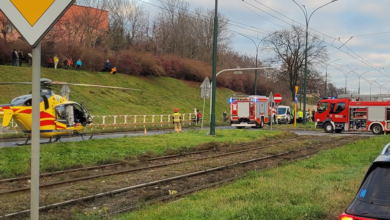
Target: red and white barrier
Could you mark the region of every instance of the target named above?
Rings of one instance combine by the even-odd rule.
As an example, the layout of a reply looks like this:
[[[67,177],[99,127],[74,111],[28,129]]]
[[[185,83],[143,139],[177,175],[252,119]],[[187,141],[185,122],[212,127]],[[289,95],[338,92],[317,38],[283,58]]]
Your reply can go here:
[[[160,126],[162,127],[165,123],[169,126],[171,126],[171,116],[173,115],[168,114],[170,115],[107,115],[101,116],[97,115],[93,116],[93,119],[94,123],[90,124],[90,129],[92,130],[94,128],[100,127],[104,130],[107,127],[111,127],[115,129],[117,129],[117,127],[122,127],[127,128],[128,124],[128,120],[132,120],[133,117],[133,126],[137,128],[137,116],[139,120],[139,117],[143,118],[143,119],[140,123],[145,127],[149,125],[150,126],[155,126],[156,122],[155,117],[160,117]],[[184,113],[186,114],[182,114],[182,125],[188,124],[191,125],[191,115],[194,113]],[[187,116],[188,114],[188,120],[186,120]],[[166,119],[164,122],[164,118]]]

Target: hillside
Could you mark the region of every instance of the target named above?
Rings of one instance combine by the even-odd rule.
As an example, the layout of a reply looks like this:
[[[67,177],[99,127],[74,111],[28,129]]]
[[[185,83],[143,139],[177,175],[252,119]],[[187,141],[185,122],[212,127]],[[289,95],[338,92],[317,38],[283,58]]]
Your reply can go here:
[[[134,114],[168,114],[172,113],[174,108],[178,107],[181,113],[186,113],[193,112],[195,108],[199,108],[202,112],[203,104],[203,100],[200,96],[200,83],[189,82],[166,77],[139,77],[120,74],[112,75],[108,73],[79,71],[60,69],[56,69],[41,68],[41,78],[48,78],[54,81],[61,81],[71,83],[78,83],[93,84],[141,89],[143,91],[118,90],[92,87],[70,86],[70,99],[77,102],[83,102],[91,113],[93,115]],[[0,82],[31,82],[32,78],[32,71],[31,67],[0,66]],[[10,102],[13,98],[31,92],[31,86],[10,85],[4,86],[0,86],[0,104],[5,104]],[[217,88],[216,116],[218,120],[222,120],[222,112],[229,109],[228,98],[236,92],[223,88]],[[207,120],[209,117],[210,100],[206,98],[204,119]],[[53,89],[58,95],[61,88],[59,87]]]

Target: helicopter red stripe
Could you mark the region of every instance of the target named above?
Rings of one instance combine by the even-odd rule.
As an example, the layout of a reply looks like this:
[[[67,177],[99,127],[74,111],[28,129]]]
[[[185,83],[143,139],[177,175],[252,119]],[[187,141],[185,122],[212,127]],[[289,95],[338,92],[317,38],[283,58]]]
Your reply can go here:
[[[43,112],[40,113],[40,117],[41,119],[50,118],[54,118],[54,116],[46,112],[41,113]]]
[[[10,107],[8,106],[3,106],[2,109],[10,109]]]
[[[44,121],[40,121],[40,126],[55,125],[54,120],[46,120]]]
[[[20,113],[27,114],[31,114],[32,112],[32,110],[30,109],[26,109],[19,112]],[[19,110],[18,108],[16,111]]]

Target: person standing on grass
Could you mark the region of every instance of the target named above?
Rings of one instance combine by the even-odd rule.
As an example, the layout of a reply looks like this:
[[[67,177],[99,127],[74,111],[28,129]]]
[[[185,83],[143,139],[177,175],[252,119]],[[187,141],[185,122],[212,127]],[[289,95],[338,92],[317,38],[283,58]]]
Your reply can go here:
[[[54,68],[57,69],[57,66],[59,62],[59,59],[57,55],[55,55],[53,59],[54,61]]]
[[[78,59],[76,63],[76,68],[75,68],[78,72],[80,70],[82,63],[81,59]]]
[[[226,109],[223,113],[223,119],[225,123],[227,119],[227,116]]]
[[[68,59],[68,63],[67,67],[68,69],[72,69],[73,67],[73,63],[72,58],[70,58]]]
[[[105,72],[110,72],[111,70],[111,68],[109,60],[108,59],[105,63],[104,73]]]
[[[313,107],[312,112],[312,121],[315,122],[315,111]]]
[[[28,61],[30,67],[32,64],[32,52],[29,52],[28,55]]]
[[[25,58],[24,57],[23,50],[21,50],[18,52],[19,60],[19,66],[22,66],[22,63]]]
[[[17,64],[18,54],[16,50],[14,49],[12,53],[12,64],[13,66],[17,66]]]
[[[197,124],[198,124],[200,119],[202,116],[202,115],[199,110],[198,108],[197,110]]]
[[[178,108],[176,108],[174,109],[175,113],[172,116],[172,120],[174,125],[175,131],[176,132],[181,132],[181,115],[178,110]]]

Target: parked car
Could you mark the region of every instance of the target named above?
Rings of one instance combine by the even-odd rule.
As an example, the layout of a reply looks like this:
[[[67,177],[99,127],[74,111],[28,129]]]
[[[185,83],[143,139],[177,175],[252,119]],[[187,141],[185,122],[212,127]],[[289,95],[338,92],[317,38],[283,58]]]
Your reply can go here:
[[[340,220],[390,220],[390,142],[384,148],[381,153],[370,166],[354,199],[350,205],[340,217]]]

